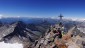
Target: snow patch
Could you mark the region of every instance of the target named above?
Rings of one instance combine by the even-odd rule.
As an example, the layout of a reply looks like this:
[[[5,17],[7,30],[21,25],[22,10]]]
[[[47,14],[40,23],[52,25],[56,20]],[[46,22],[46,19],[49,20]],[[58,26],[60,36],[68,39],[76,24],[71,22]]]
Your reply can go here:
[[[0,42],[0,48],[23,48],[23,45],[18,43],[14,43],[12,44],[8,43]]]

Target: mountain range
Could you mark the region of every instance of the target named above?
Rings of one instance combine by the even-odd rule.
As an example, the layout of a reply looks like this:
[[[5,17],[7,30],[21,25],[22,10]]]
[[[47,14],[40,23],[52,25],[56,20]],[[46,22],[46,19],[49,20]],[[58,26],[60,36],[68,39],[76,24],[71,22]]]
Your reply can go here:
[[[4,18],[0,19],[0,41],[4,41],[6,43],[13,43],[18,42],[19,43],[26,44],[23,46],[29,45],[27,44],[31,45],[34,44],[35,40],[37,40],[43,36],[48,30],[51,26],[52,25],[58,24],[59,23],[59,19],[44,18]],[[78,28],[82,30],[81,28],[85,28],[85,24],[84,26],[85,22],[83,21],[75,21],[71,20],[63,19],[63,24],[65,27],[67,31],[72,27],[76,25],[78,26]]]

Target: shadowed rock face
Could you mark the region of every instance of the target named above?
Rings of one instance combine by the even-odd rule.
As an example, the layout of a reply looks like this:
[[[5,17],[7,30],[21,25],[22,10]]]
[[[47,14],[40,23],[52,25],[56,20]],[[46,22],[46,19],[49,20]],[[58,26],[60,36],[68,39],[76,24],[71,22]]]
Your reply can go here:
[[[21,43],[25,46],[23,47],[25,48],[33,44],[36,39],[37,41],[38,37],[39,39],[41,35],[42,36],[50,26],[50,24],[45,22],[41,23],[36,25],[37,24],[25,24],[24,22],[20,21],[16,22],[14,22],[10,24],[5,25],[1,27],[0,28],[0,39],[1,37],[0,41],[3,41],[7,43],[17,43],[15,42]]]
[[[0,23],[0,27],[3,25],[1,21]]]
[[[0,37],[1,39],[6,42],[12,42],[16,40],[16,42],[23,42],[23,41],[34,42],[34,40],[38,39],[40,36],[41,33],[39,31],[33,31],[29,29],[28,26],[24,23],[22,21],[18,21],[19,22],[13,23],[13,24],[7,26],[6,25],[0,28],[0,31],[1,33],[0,33]],[[35,32],[37,32],[35,33]],[[37,34],[36,34],[37,33]]]

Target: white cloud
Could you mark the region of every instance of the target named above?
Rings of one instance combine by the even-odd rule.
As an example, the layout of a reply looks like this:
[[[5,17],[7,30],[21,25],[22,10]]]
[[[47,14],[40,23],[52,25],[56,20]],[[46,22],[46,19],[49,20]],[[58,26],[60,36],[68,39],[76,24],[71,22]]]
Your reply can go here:
[[[20,16],[16,16],[19,18],[20,18]]]
[[[1,13],[0,16],[3,16]]]
[[[0,15],[0,19],[1,19],[3,15],[1,13]]]

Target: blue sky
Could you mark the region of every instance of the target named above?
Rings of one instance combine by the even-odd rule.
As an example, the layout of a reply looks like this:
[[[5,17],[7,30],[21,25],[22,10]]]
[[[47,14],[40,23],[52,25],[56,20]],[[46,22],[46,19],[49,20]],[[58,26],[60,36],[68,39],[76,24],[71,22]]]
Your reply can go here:
[[[71,18],[69,17],[74,18],[85,18],[85,0],[0,0],[0,16],[26,16],[30,17],[28,16],[37,17],[57,17],[60,13],[64,16],[67,17]]]

